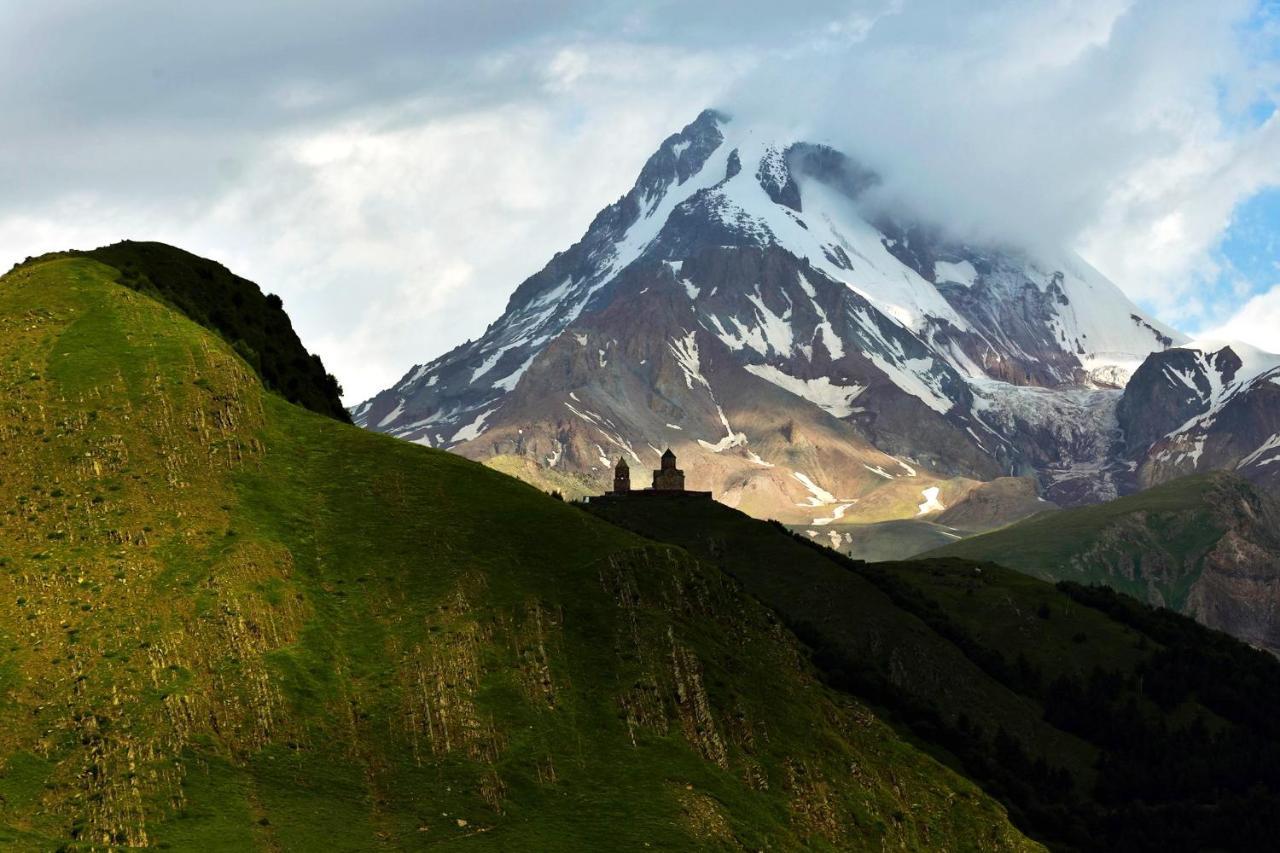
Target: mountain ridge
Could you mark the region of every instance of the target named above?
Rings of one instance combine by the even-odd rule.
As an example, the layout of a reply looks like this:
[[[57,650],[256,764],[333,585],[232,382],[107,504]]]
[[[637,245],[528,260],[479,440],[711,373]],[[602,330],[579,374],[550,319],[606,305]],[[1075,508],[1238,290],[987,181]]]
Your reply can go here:
[[[1184,849],[1214,842],[1242,847],[1273,836],[1280,729],[1241,699],[1274,694],[1276,662],[1228,638],[1096,590],[1056,588],[1006,569],[951,560],[880,566],[860,565],[712,501],[664,513],[661,501],[615,502],[622,526],[594,516],[610,506],[573,506],[459,456],[358,430],[285,401],[225,340],[165,302],[119,282],[119,270],[84,257],[57,257],[0,276],[0,500],[11,509],[0,515],[0,839],[31,847],[166,846],[182,849],[355,849],[457,845],[493,849],[619,845],[709,849],[725,847],[1040,849],[1024,832],[1066,848]],[[715,370],[673,352],[671,377],[685,387]],[[794,585],[780,565],[820,582]],[[1098,718],[1070,714],[1087,700]]]
[[[1151,355],[1189,344],[1188,338],[1148,317],[1086,262],[1065,252],[1039,258],[1017,248],[967,245],[947,237],[942,228],[868,206],[864,197],[878,178],[842,152],[806,141],[765,139],[721,113],[707,111],[659,146],[628,193],[598,214],[580,240],[515,289],[502,316],[479,338],[410,371],[393,387],[351,409],[358,425],[515,469],[532,482],[588,494],[606,488],[611,457],[620,453],[639,466],[670,443],[678,450],[694,483],[755,514],[803,525],[839,514],[852,520],[880,520],[884,505],[909,518],[926,489],[939,488],[943,506],[962,499],[975,484],[1005,476],[1035,476],[1044,498],[1066,506],[1107,500],[1166,475],[1137,475],[1147,449],[1125,447],[1119,413],[1127,380]],[[821,440],[795,442],[795,432]]]
[[[774,522],[759,521],[713,501],[591,501],[584,508],[662,543],[677,544],[718,566],[777,613],[806,642],[829,683],[874,699],[889,717],[1001,798],[1017,821],[1057,850],[1150,850],[1259,849],[1268,846],[1278,812],[1264,803],[1280,785],[1276,760],[1280,731],[1270,710],[1279,699],[1280,663],[1270,655],[1168,610],[1153,608],[1106,588],[1062,581],[1055,585],[992,563],[942,557],[873,564],[849,559]]]

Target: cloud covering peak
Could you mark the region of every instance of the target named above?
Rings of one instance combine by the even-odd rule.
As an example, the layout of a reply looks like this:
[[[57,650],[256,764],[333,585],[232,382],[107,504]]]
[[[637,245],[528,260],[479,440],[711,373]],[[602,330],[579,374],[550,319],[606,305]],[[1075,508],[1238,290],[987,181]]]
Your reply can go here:
[[[482,331],[518,282],[579,236],[597,210],[623,193],[657,143],[710,104],[749,121],[836,145],[882,173],[884,201],[912,206],[965,235],[1068,244],[1170,322],[1192,327],[1218,322],[1263,285],[1223,288],[1219,242],[1240,202],[1280,182],[1280,128],[1272,117],[1279,51],[1274,12],[1251,0],[1047,0],[956,4],[944,0],[627,2],[563,0],[538,4],[372,1],[357,8],[332,0],[274,3],[169,4],[54,0],[7,6],[0,14],[0,187],[0,262],[60,247],[97,245],[125,237],[166,240],[215,258],[283,295],[302,335],[332,365],[355,400],[391,383],[410,363],[421,362]]]

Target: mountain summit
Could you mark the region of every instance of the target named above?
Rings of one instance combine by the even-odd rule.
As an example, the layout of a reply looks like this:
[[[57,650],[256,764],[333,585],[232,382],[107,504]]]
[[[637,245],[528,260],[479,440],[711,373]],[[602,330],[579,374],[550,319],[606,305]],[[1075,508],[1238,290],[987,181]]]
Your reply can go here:
[[[479,338],[407,373],[396,385],[351,410],[359,425],[481,460],[545,486],[579,493],[606,489],[617,454],[650,468],[669,444],[685,462],[691,489],[713,489],[723,501],[752,513],[808,525],[931,515],[962,499],[982,482],[1008,475],[1034,477],[1040,495],[1061,504],[1092,502],[1130,491],[1155,468],[1143,459],[1148,447],[1126,446],[1120,426],[1122,389],[1144,362],[1186,343],[1185,337],[1142,313],[1115,285],[1072,253],[1038,254],[1015,247],[961,243],[927,220],[884,211],[870,202],[879,177],[850,157],[822,144],[775,138],[710,109],[659,146],[628,193],[598,214],[581,239],[516,288],[503,315]],[[1156,443],[1180,422],[1150,437]]]

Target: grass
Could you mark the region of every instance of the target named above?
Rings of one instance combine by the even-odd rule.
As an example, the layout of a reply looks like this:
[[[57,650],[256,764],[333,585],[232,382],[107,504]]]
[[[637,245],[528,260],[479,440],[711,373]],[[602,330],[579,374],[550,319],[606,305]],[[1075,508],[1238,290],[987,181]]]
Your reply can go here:
[[[89,251],[59,253],[26,261],[30,264],[56,257],[92,259],[115,269],[116,282],[168,304],[226,340],[248,363],[268,387],[298,405],[349,423],[351,418],[341,402],[341,389],[334,377],[327,372],[320,358],[308,352],[297,336],[278,296],[264,294],[256,284],[234,275],[221,265],[161,243],[125,241]]]
[[[1178,611],[1184,608],[1191,587],[1200,576],[1205,555],[1218,543],[1226,529],[1219,512],[1224,490],[1233,486],[1223,474],[1205,474],[1180,479],[1111,502],[1036,516],[996,531],[968,538],[928,552],[924,555],[994,561],[1048,580],[1071,580],[1084,583],[1102,583],[1144,601],[1156,600]]]
[[[0,838],[33,848],[95,849],[147,845],[173,849],[356,850],[459,846],[475,849],[883,848],[1022,849],[1030,846],[990,797],[916,748],[860,704],[820,683],[792,636],[720,571],[673,546],[654,544],[479,464],[349,427],[271,394],[228,343],[154,298],[116,283],[118,270],[83,258],[51,258],[22,266],[0,280],[0,743]]]
[[[1045,759],[1088,778],[1097,752],[1088,744],[1045,724],[1038,704],[991,677],[956,644],[900,605],[872,580],[833,561],[828,549],[810,546],[771,523],[761,522],[714,502],[692,503],[675,512],[658,500],[630,504],[610,503],[590,504],[591,511],[658,540],[679,545],[704,558],[716,561],[750,592],[779,613],[811,644],[834,648],[842,664],[857,664],[868,676],[894,683],[893,692],[924,707],[934,708],[951,723],[962,715],[989,720],[992,728],[1002,726],[1014,732]],[[1027,578],[1039,593],[1055,599],[1060,595],[1049,585]],[[1033,614],[1026,627],[1037,632],[1042,628]],[[911,678],[895,676],[894,669],[910,668]]]
[[[762,522],[709,500],[592,501],[586,510],[659,542],[676,544],[723,569],[774,611],[812,648],[815,661],[831,685],[873,700],[904,735],[975,779],[1003,800],[1022,829],[1061,849],[1255,849],[1273,836],[1280,783],[1280,727],[1257,715],[1251,694],[1270,707],[1269,684],[1280,683],[1280,665],[1269,656],[1178,616],[1096,588],[1058,586],[995,564],[946,557],[870,565],[849,559],[773,522]],[[1195,506],[1189,496],[1166,491],[1147,502],[1147,508]]]

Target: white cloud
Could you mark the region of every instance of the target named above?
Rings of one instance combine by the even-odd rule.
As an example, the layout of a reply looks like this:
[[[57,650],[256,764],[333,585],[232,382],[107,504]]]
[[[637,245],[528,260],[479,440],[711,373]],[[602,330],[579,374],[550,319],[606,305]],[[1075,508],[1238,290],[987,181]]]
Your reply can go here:
[[[397,99],[324,124],[278,131],[240,159],[234,180],[210,190],[192,188],[190,198],[104,190],[41,198],[20,215],[0,205],[0,263],[68,247],[92,247],[125,238],[162,240],[214,259],[282,296],[305,344],[319,353],[344,385],[348,402],[358,401],[393,383],[405,370],[477,335],[499,314],[516,285],[580,236],[599,208],[622,195],[659,142],[711,102],[733,64],[692,52],[609,44],[521,55],[520,63],[538,63],[552,98],[537,92],[501,106],[437,112],[432,99]]]
[[[1197,335],[1202,339],[1228,341],[1239,340],[1271,353],[1280,353],[1280,283],[1270,289],[1247,300],[1234,315],[1221,324],[1204,330]]]
[[[1236,207],[1262,189],[1280,184],[1280,118],[1274,115],[1261,128],[1233,139],[1213,138],[1189,139],[1171,154],[1142,164],[1110,195],[1082,237],[1083,251],[1109,276],[1123,284],[1129,294],[1153,304],[1170,322],[1188,324],[1213,313],[1202,297],[1202,287],[1215,281],[1223,271],[1213,255]]]
[[[344,382],[351,402],[393,383],[406,369],[482,332],[520,281],[579,237],[596,211],[622,194],[659,141],[713,104],[836,142],[887,174],[889,198],[905,199],[961,230],[1071,243],[1126,289],[1176,322],[1203,316],[1197,283],[1216,274],[1212,252],[1239,201],[1280,178],[1280,125],[1251,128],[1232,122],[1236,111],[1275,91],[1277,63],[1241,39],[1276,39],[1272,23],[1239,26],[1255,7],[1245,0],[993,0],[980,4],[932,0],[836,0],[790,5],[767,0],[708,0],[695,4],[570,0],[553,4],[371,0],[354,19],[337,0],[262,5],[241,0],[155,12],[150,0],[121,0],[109,8],[78,0],[49,0],[0,10],[0,135],[0,264],[39,252],[129,238],[164,240],[217,260],[283,296],[301,334]]]
[[[1253,20],[1257,4],[1241,0],[1204,3],[1197,0],[1000,0],[976,5],[937,0],[906,0],[889,6],[853,46],[816,41],[780,67],[766,66],[741,81],[730,100],[742,114],[779,117],[856,155],[885,176],[884,200],[921,210],[963,236],[1071,245],[1128,291],[1176,323],[1196,316],[1196,288],[1216,273],[1211,254],[1236,205],[1262,188],[1280,182],[1280,122],[1249,129],[1233,119],[1257,98],[1275,95],[1275,28]]]

